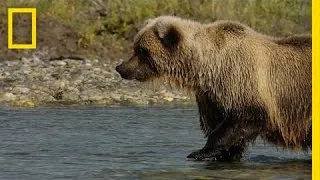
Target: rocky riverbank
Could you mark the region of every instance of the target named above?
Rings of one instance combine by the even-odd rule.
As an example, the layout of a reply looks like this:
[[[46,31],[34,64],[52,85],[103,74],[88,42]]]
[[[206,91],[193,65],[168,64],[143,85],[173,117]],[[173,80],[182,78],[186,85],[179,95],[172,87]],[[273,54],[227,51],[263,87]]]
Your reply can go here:
[[[0,61],[0,104],[15,106],[30,107],[48,105],[141,105],[166,104],[179,104],[188,105],[194,102],[190,96],[178,91],[172,90],[164,86],[153,88],[149,85],[133,81],[127,81],[122,79],[113,68],[121,61],[104,61],[85,59],[64,59],[56,60],[42,59],[36,56],[29,58],[22,58],[19,60]]]

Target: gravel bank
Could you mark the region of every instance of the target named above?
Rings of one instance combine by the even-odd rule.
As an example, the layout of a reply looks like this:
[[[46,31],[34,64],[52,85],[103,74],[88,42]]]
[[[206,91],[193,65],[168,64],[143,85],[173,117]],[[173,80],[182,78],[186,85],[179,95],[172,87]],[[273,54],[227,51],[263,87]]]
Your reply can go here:
[[[15,106],[30,107],[46,105],[133,105],[142,106],[146,105],[169,104],[187,105],[195,103],[191,96],[175,90],[169,89],[164,86],[153,88],[149,85],[133,81],[127,81],[122,79],[113,68],[121,61],[104,61],[84,59],[84,60],[65,59],[52,61],[41,59],[34,55],[32,58],[21,58],[21,60],[0,61],[0,104]]]

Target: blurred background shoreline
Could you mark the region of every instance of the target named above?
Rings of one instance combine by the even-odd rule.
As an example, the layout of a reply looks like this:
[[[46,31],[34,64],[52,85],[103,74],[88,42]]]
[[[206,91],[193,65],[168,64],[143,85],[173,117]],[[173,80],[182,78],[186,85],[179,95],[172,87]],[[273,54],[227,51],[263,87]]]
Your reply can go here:
[[[104,0],[6,0],[0,2],[0,104],[12,106],[21,106],[30,107],[48,105],[136,105],[140,106],[161,104],[194,105],[194,100],[191,95],[169,88],[165,85],[158,85],[157,88],[152,88],[148,85],[132,81],[123,81],[114,70],[115,66],[128,58],[132,52],[132,41],[142,24],[146,19],[162,15],[175,15],[180,17],[192,19],[205,23],[209,23],[218,20],[236,20],[248,25],[259,32],[272,36],[289,36],[293,34],[311,34],[311,0],[203,0],[199,1],[190,0]],[[37,7],[37,50],[7,50],[7,11],[8,7]],[[22,14],[14,16],[14,42],[28,42],[31,33],[30,16]]]

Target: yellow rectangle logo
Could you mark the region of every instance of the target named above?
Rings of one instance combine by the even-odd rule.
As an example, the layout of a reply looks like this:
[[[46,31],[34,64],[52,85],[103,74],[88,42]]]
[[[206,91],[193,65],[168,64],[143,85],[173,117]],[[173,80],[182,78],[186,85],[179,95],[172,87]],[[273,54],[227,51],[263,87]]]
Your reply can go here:
[[[320,37],[320,20],[319,16],[320,16],[319,10],[320,8],[320,4],[319,0],[313,0],[312,3],[312,134],[313,132],[312,139],[312,180],[320,180],[320,80],[320,41],[319,43]]]
[[[8,8],[8,49],[36,49],[36,8]],[[13,41],[13,13],[31,13],[32,19],[32,43],[30,44],[14,44]]]

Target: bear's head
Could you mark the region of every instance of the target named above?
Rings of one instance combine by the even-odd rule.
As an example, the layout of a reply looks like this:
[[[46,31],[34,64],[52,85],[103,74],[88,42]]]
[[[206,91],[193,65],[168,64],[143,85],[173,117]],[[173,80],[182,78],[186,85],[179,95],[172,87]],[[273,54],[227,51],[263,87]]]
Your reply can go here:
[[[194,43],[194,39],[196,30],[201,25],[192,21],[181,19],[177,17],[165,16],[160,16],[158,18],[147,20],[143,28],[139,31],[134,40],[134,52],[131,58],[116,67],[117,72],[125,79],[135,79],[139,81],[145,81],[166,75],[171,77],[182,78],[187,78],[186,76],[190,75],[194,70],[191,64],[193,59],[195,59],[195,51],[197,43]]]

